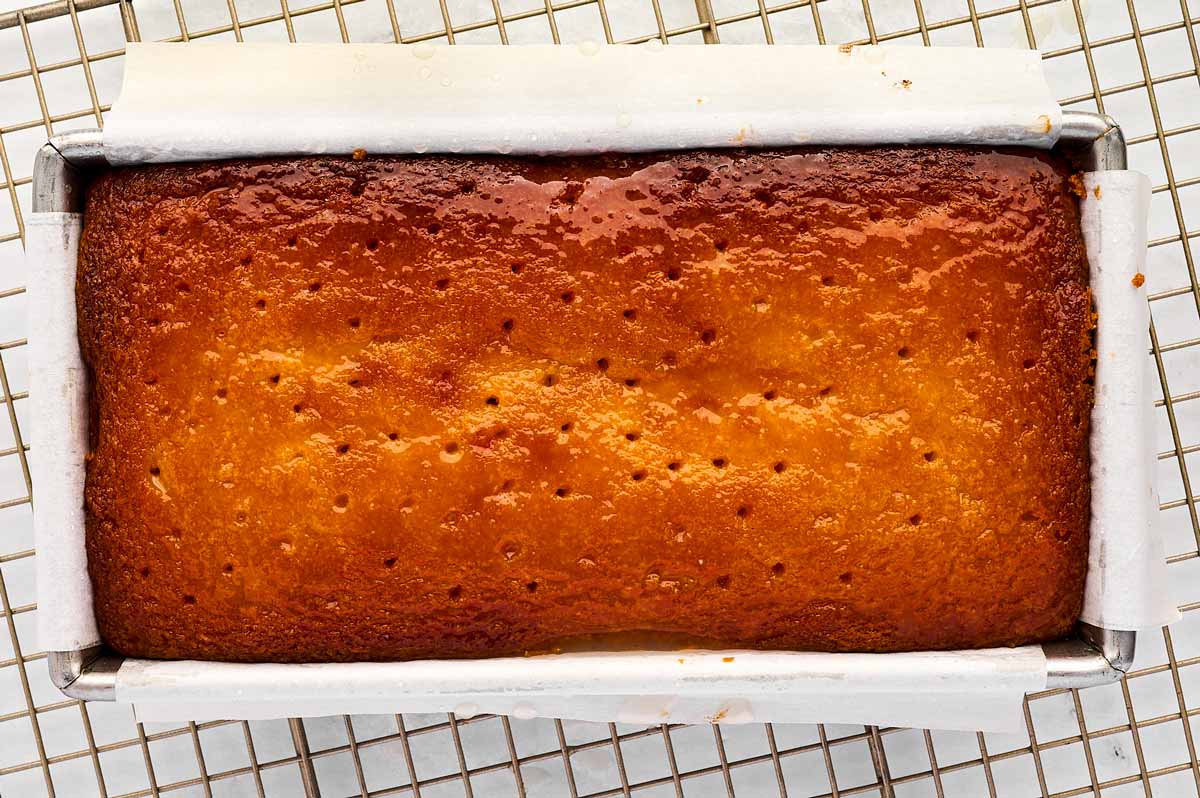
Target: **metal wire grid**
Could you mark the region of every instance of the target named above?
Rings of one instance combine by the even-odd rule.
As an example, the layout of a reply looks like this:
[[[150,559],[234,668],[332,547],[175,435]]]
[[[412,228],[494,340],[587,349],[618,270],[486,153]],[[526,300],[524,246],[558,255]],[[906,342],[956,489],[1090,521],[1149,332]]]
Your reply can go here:
[[[802,0],[770,6],[763,0],[498,0],[336,0],[295,8],[286,0],[145,0],[61,0],[0,15],[0,74],[0,190],[12,207],[0,206],[0,385],[10,430],[0,425],[0,604],[8,639],[0,635],[0,794],[133,796],[160,795],[569,795],[573,798],[634,795],[951,796],[1200,795],[1200,768],[1191,721],[1200,710],[1200,522],[1189,471],[1200,444],[1200,293],[1192,241],[1200,236],[1200,17],[1187,1],[1081,0]],[[1159,408],[1161,506],[1171,573],[1185,616],[1177,630],[1141,636],[1138,666],[1124,683],[1083,691],[1046,691],[1025,700],[1025,736],[834,726],[650,727],[444,716],[365,716],[255,723],[236,721],[146,727],[121,706],[64,700],[49,684],[33,632],[30,448],[21,436],[31,397],[25,389],[24,270],[20,260],[33,150],[49,133],[101,124],[116,89],[124,42],[148,38],[181,41],[210,38],[419,42],[616,41],[969,44],[1044,47],[1048,72],[1067,107],[1111,112],[1126,126],[1132,165],[1152,174],[1155,186],[1150,249],[1151,354],[1162,386]],[[59,101],[72,80],[75,103]]]

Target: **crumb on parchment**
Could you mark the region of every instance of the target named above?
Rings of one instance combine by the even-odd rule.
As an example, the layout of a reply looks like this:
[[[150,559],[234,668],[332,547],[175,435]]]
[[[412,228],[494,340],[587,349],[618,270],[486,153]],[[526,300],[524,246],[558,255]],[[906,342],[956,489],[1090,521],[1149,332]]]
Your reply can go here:
[[[1100,199],[1102,193],[1101,190],[1101,186],[1098,184],[1094,187],[1093,192],[1095,198]]]
[[[1082,174],[1074,173],[1068,179],[1068,184],[1070,189],[1077,197],[1082,198],[1086,197],[1086,189],[1084,185]]]
[[[1145,278],[1142,273],[1138,272],[1133,277],[1131,280],[1132,286],[1139,288],[1145,283]]]
[[[360,161],[365,159],[367,155],[367,151],[362,148],[358,148],[353,151],[352,156],[353,160]]]

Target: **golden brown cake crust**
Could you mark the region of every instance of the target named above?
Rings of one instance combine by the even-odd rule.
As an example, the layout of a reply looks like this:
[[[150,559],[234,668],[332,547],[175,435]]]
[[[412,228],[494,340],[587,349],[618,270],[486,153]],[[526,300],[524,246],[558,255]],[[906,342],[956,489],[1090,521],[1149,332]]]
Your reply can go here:
[[[1091,307],[1078,216],[1065,165],[1043,153],[943,147],[710,152],[574,159],[310,158],[119,169],[89,187],[78,282],[81,342],[93,377],[93,450],[86,487],[89,563],[103,638],[125,655],[253,661],[375,660],[496,655],[621,643],[846,651],[965,648],[1028,643],[1064,636],[1079,615],[1087,549]]]

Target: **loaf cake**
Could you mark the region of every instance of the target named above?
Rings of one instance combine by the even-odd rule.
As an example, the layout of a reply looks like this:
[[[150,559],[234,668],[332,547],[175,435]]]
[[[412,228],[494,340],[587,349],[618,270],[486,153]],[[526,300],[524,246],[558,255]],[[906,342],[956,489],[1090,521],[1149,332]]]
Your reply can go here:
[[[321,157],[120,168],[103,174],[89,187],[77,282],[81,345],[91,373],[91,444],[86,487],[88,561],[102,636],[115,651],[135,657],[294,662],[528,655],[557,651],[689,647],[881,652],[1009,646],[1064,637],[1079,617],[1087,551],[1093,312],[1070,169],[1053,154],[1019,149],[896,147],[726,151],[536,159],[473,157]]]

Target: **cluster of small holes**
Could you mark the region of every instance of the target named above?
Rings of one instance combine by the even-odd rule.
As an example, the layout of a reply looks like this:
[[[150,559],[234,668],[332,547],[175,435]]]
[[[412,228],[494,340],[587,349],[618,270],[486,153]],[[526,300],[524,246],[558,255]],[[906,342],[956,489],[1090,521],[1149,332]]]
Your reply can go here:
[[[701,333],[701,340],[708,345],[716,339],[715,330],[707,329]],[[349,504],[349,497],[341,493],[334,500],[335,505],[344,508]],[[681,276],[681,270],[673,266],[667,273],[668,280],[678,280]],[[738,518],[747,518],[751,511],[750,506],[742,505],[736,511]],[[731,580],[727,574],[716,579],[717,587],[728,588]],[[631,322],[637,318],[637,310],[631,308],[623,311],[622,316]],[[713,467],[724,468],[729,463],[724,456],[712,459]],[[771,566],[772,573],[777,576],[785,572],[785,564],[778,562]],[[448,594],[452,600],[461,597],[461,586],[449,588]],[[598,369],[605,372],[609,367],[608,358],[599,358],[596,363]],[[773,464],[774,473],[783,473],[787,468],[786,462],[780,461]],[[570,494],[570,486],[560,486],[554,494],[561,498]],[[443,278],[434,283],[439,291],[449,287],[449,278]],[[965,335],[968,341],[977,342],[979,335],[977,330],[968,330]],[[572,303],[575,299],[574,293],[569,291],[561,294],[563,303]],[[905,359],[911,356],[909,347],[902,347],[897,352],[898,358]],[[646,478],[646,472],[639,470],[630,475],[635,482]],[[546,375],[544,383],[547,387],[557,384],[556,375]],[[763,392],[763,398],[770,401],[778,397],[774,389]],[[666,465],[670,471],[677,471],[683,466],[679,461],[672,461]],[[394,556],[383,560],[384,567],[393,568],[398,560]],[[458,451],[458,444],[452,442],[445,445],[445,451],[452,454]],[[729,244],[723,240],[717,240],[713,246],[719,251],[724,251]],[[370,239],[365,246],[373,252],[379,245],[378,239]],[[822,283],[827,286],[836,285],[835,279],[829,275],[822,277]],[[937,452],[929,451],[922,455],[930,463],[937,459]],[[1026,512],[1020,518],[1026,522],[1037,520],[1037,515]],[[922,519],[918,513],[909,517],[909,524],[919,525]],[[851,582],[852,574],[845,572],[838,577],[843,584]],[[1029,369],[1036,365],[1036,359],[1028,358],[1023,361],[1024,368]],[[507,318],[501,326],[508,332],[513,328],[513,320]],[[664,353],[663,362],[674,364],[674,353]],[[513,263],[510,268],[513,274],[520,274],[524,266]],[[360,320],[356,317],[348,320],[349,327],[356,328],[360,326]],[[321,282],[313,282],[308,289],[314,293],[322,288]],[[427,230],[434,235],[440,232],[440,226],[432,223]],[[539,587],[535,580],[524,586],[532,593]],[[265,310],[267,302],[260,298],[254,304],[260,310]],[[486,399],[487,405],[499,405],[498,397],[491,396]],[[350,444],[342,444],[337,449],[340,455],[348,452]],[[871,219],[880,219],[881,213],[876,209],[870,209]],[[561,430],[565,432],[572,430],[571,421],[561,424]],[[631,378],[624,381],[627,386],[635,387],[639,380]],[[636,432],[625,433],[628,440],[635,441],[639,437]],[[194,596],[184,595],[184,603],[194,604],[196,600]],[[182,292],[189,292],[191,287],[182,282],[177,289]],[[1055,533],[1056,538],[1064,540],[1070,535],[1061,531]],[[224,564],[224,573],[233,573],[233,564]],[[823,396],[828,395],[833,389],[830,385],[819,392]],[[140,572],[144,578],[149,576],[151,569],[144,567]],[[297,246],[297,239],[293,237],[287,241],[289,247]],[[217,391],[218,397],[224,398],[228,392],[222,388]],[[278,383],[281,376],[277,374],[270,377],[271,382]],[[160,468],[152,466],[150,473],[157,476]],[[398,433],[392,432],[387,436],[392,440],[398,439]],[[297,404],[292,407],[296,413],[301,412],[301,406]],[[766,304],[766,299],[756,299],[755,304]],[[248,257],[243,259],[243,265],[248,265],[252,260]],[[358,380],[350,380],[351,385],[357,384]]]

